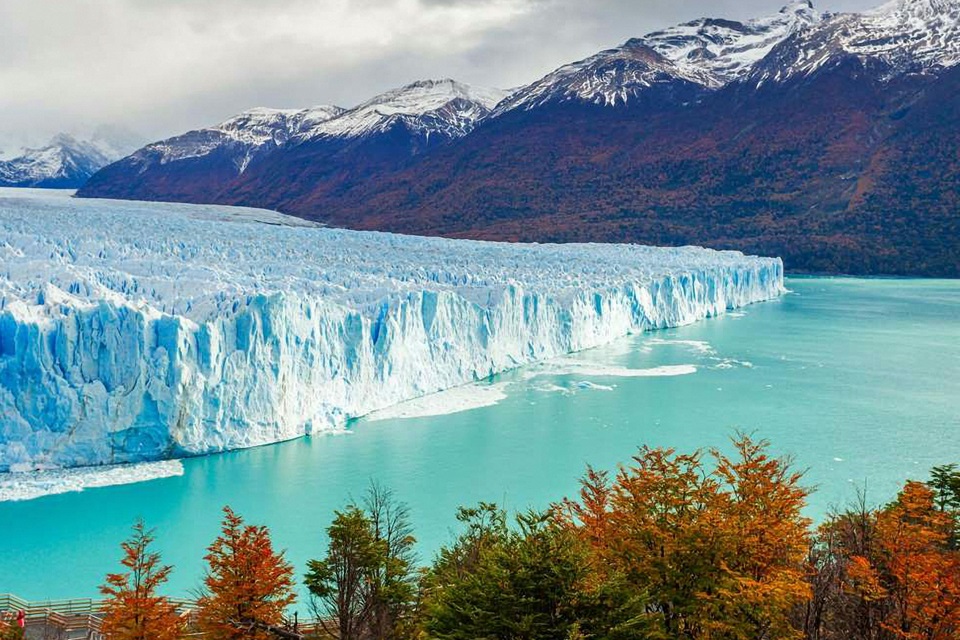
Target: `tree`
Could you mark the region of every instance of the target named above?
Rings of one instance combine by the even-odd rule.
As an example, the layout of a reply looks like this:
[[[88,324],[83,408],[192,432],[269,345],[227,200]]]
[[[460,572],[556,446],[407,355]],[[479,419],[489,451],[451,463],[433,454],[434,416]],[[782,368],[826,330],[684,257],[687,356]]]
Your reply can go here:
[[[933,467],[928,485],[934,491],[934,500],[938,509],[942,511],[955,511],[960,510],[960,471],[955,463]]]
[[[374,607],[370,586],[379,566],[386,562],[386,544],[374,536],[370,519],[358,506],[350,505],[343,511],[335,511],[335,519],[327,530],[329,540],[327,555],[323,560],[308,560],[308,571],[305,577],[305,583],[311,595],[311,607],[327,633],[343,640],[359,640],[368,636]]]
[[[864,558],[871,555],[876,534],[876,514],[868,506],[865,492],[858,492],[858,499],[855,505],[844,512],[832,514],[818,529],[808,556],[808,582],[811,587],[811,598],[797,615],[808,639],[812,640],[829,639],[867,639],[876,637],[877,621],[883,614],[883,603],[873,596],[874,588],[854,589],[854,584],[863,584],[857,576],[858,568],[850,559],[854,557]]]
[[[132,537],[121,544],[124,554],[121,562],[126,572],[108,574],[106,582],[99,590],[107,597],[104,606],[103,634],[110,640],[174,640],[180,637],[183,631],[183,621],[176,608],[166,597],[157,594],[158,588],[168,580],[172,567],[160,564],[160,555],[149,550],[155,539],[151,531],[147,531],[142,520],[135,522]]]
[[[417,559],[414,547],[416,542],[410,520],[408,507],[395,499],[392,491],[376,483],[372,483],[363,501],[371,525],[374,538],[385,545],[385,558],[375,569],[370,585],[370,597],[372,602],[371,629],[372,638],[389,639],[395,637],[411,611],[417,592],[415,568]]]
[[[949,544],[952,549],[960,549],[960,470],[956,464],[950,464],[933,467],[928,485],[934,491],[934,500],[938,509],[951,515],[953,520],[951,533],[949,537]]]
[[[7,620],[1,617],[0,618],[0,640],[24,640],[24,629],[19,626],[15,619]]]
[[[814,548],[811,581],[815,588],[816,614],[807,626],[808,637],[815,639],[894,640],[946,640],[960,637],[960,553],[951,547],[950,540],[955,520],[937,504],[937,492],[923,483],[907,482],[895,501],[880,509],[868,510],[862,500],[859,508],[832,517],[820,528]]]
[[[723,561],[734,582],[734,590],[730,594],[730,613],[742,637],[785,639],[799,635],[789,618],[794,606],[811,598],[804,563],[810,543],[809,520],[801,515],[810,491],[801,485],[803,473],[793,470],[791,459],[773,458],[767,454],[769,441],[756,441],[742,434],[733,440],[738,456],[730,458],[715,450],[712,454],[716,462],[715,475],[721,480],[723,491],[720,504],[727,543]]]
[[[877,585],[874,589],[877,597],[887,597],[891,602],[890,613],[881,625],[896,638],[907,640],[948,640],[960,637],[960,554],[948,548],[953,525],[952,517],[935,507],[933,490],[920,482],[907,482],[896,501],[879,513],[877,520],[878,558],[857,559]]]
[[[392,492],[373,483],[360,506],[352,504],[337,513],[328,531],[327,555],[322,559],[309,561],[305,583],[311,595],[311,607],[327,632],[344,640],[357,640],[362,638],[389,639],[397,636],[409,617],[416,595],[414,540],[406,506],[394,499]]]
[[[494,505],[482,503],[477,509],[461,509],[457,518],[468,527],[452,547],[443,551],[426,579],[424,625],[428,636],[440,640],[471,640],[477,638],[522,638],[530,640],[563,640],[581,635],[593,602],[580,593],[589,571],[586,546],[557,522],[553,512],[530,512],[518,515],[515,528],[505,526],[506,514]]]
[[[705,464],[703,451],[680,455],[671,449],[642,448],[629,467],[622,467],[612,482],[605,474],[589,469],[581,484],[580,499],[563,502],[560,519],[594,550],[593,582],[628,590],[616,597],[623,611],[634,614],[618,625],[619,630],[632,629],[639,637],[674,638],[784,639],[800,635],[790,619],[793,609],[810,596],[803,569],[809,543],[808,522],[801,514],[808,491],[801,486],[802,474],[792,470],[790,460],[768,456],[768,443],[740,435],[733,439],[737,455],[731,458],[713,450],[714,468]]]
[[[198,624],[207,637],[213,640],[229,640],[240,639],[265,640],[283,634],[285,609],[295,602],[293,570],[282,554],[274,551],[268,529],[262,526],[244,525],[242,518],[234,513],[229,507],[225,507],[221,534],[211,545],[205,558],[208,564],[204,592],[198,600]]]

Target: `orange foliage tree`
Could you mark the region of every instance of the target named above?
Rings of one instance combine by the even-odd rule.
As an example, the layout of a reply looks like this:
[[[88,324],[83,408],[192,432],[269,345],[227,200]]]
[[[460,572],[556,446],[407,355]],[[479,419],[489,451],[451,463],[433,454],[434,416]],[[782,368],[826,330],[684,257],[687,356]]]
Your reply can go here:
[[[293,569],[282,554],[274,551],[268,529],[262,526],[244,525],[242,518],[234,513],[229,507],[225,507],[221,534],[207,550],[208,571],[204,581],[206,589],[198,601],[198,623],[207,638],[214,640],[268,640],[283,634],[284,612],[295,601]]]
[[[622,467],[612,482],[607,474],[589,469],[582,482],[579,500],[566,500],[560,508],[561,520],[574,529],[593,549],[598,582],[615,582],[637,590],[635,597],[645,600],[643,619],[635,624],[668,638],[786,639],[800,634],[790,623],[790,612],[810,595],[805,579],[804,562],[809,544],[808,521],[800,514],[808,492],[800,483],[803,475],[792,470],[789,460],[769,457],[766,443],[741,434],[734,441],[737,454],[734,458],[712,450],[713,469],[704,463],[704,453],[678,454],[672,449],[642,449],[629,467]]]
[[[104,606],[103,634],[109,640],[176,640],[183,632],[183,621],[176,608],[166,597],[157,594],[157,589],[168,580],[172,567],[160,565],[160,555],[149,550],[154,540],[152,533],[146,530],[143,522],[139,521],[134,525],[132,538],[121,544],[124,554],[121,563],[125,568],[125,572],[108,574],[106,582],[99,590],[107,597]]]
[[[955,640],[960,637],[960,552],[954,548],[956,515],[937,502],[936,493],[923,483],[907,482],[895,501],[881,509],[869,510],[864,506],[832,517],[820,528],[813,552],[814,615],[807,615],[807,634],[810,638],[835,640]]]
[[[933,490],[918,482],[908,482],[894,503],[879,512],[876,519],[876,545],[872,558],[854,557],[857,569],[853,574],[859,578],[858,584],[868,585],[871,597],[884,598],[888,603],[887,613],[880,625],[894,637],[909,640],[954,640],[960,636],[960,553],[948,549],[953,522],[949,514],[936,508]]]
[[[15,618],[4,613],[0,613],[0,640],[23,640],[25,634],[24,629],[20,627]]]

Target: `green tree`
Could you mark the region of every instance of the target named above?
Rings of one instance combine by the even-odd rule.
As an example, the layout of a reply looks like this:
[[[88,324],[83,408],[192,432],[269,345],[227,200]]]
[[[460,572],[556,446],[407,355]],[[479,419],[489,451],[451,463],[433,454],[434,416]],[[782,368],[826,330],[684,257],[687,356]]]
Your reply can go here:
[[[345,640],[368,638],[383,640],[397,637],[408,620],[416,598],[414,540],[406,506],[396,501],[390,491],[374,484],[367,493],[362,507],[355,504],[335,513],[334,521],[327,530],[328,540],[327,554],[323,559],[309,560],[305,583],[311,595],[311,607],[327,633]]]
[[[956,463],[933,467],[931,471],[931,479],[927,484],[934,493],[934,501],[938,509],[952,515],[952,528],[947,541],[951,549],[960,549],[960,469]]]
[[[372,530],[374,538],[385,546],[385,556],[380,564],[374,567],[374,573],[370,585],[370,596],[372,607],[370,624],[372,637],[386,640],[396,637],[407,622],[417,595],[416,575],[415,570],[417,558],[414,548],[416,541],[410,519],[408,506],[396,500],[392,491],[376,483],[372,483],[363,502]]]
[[[506,514],[494,505],[482,503],[478,508],[459,510],[458,519],[466,525],[466,530],[451,547],[443,550],[426,579],[424,626],[428,636],[441,640],[463,640],[481,638],[565,639],[585,635],[582,617],[591,605],[580,591],[589,573],[586,547],[576,537],[558,524],[552,512],[530,512],[516,516],[516,528],[506,526]]]
[[[955,511],[960,510],[960,470],[956,464],[949,464],[934,467],[931,471],[931,479],[927,484],[934,492],[934,502],[941,511]]]

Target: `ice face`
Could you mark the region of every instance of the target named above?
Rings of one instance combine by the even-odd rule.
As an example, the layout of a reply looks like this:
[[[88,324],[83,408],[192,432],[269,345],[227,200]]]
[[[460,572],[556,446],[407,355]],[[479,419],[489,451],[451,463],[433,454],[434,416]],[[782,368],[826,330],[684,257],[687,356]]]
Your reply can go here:
[[[422,395],[470,382],[523,364],[603,344],[628,333],[684,324],[782,293],[782,261],[696,248],[655,248],[632,245],[522,245],[427,238],[320,228],[268,211],[227,207],[85,200],[27,191],[0,190],[0,471],[155,460],[259,445],[341,427],[346,420]]]

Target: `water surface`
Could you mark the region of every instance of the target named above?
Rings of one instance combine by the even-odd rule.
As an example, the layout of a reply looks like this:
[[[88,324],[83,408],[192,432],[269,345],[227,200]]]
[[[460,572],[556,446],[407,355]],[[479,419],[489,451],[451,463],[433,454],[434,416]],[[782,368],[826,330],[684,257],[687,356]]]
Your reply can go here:
[[[577,356],[594,364],[588,368],[551,365],[515,371],[492,379],[482,395],[499,403],[445,416],[355,422],[347,435],[317,437],[268,447],[184,461],[184,476],[0,505],[0,590],[33,599],[93,596],[106,571],[116,569],[121,541],[138,515],[156,529],[164,560],[176,566],[169,593],[186,596],[199,584],[204,548],[216,536],[221,507],[228,503],[251,522],[268,524],[301,575],[307,559],[323,554],[323,530],[335,510],[362,493],[372,478],[392,488],[411,508],[422,555],[428,557],[452,535],[456,506],[487,499],[515,509],[544,505],[576,491],[576,480],[586,464],[609,468],[629,458],[641,444],[689,449],[725,445],[737,428],[771,440],[777,453],[793,455],[816,490],[808,514],[820,519],[831,506],[852,500],[857,486],[866,486],[869,501],[886,502],[906,478],[924,478],[930,466],[960,459],[960,281],[879,280],[795,278],[786,283],[793,292],[778,300],[686,327],[632,337]],[[628,377],[629,370],[674,366],[696,371],[685,375]]]

